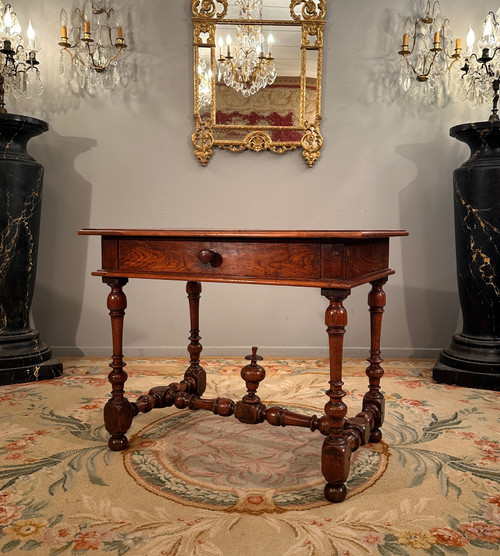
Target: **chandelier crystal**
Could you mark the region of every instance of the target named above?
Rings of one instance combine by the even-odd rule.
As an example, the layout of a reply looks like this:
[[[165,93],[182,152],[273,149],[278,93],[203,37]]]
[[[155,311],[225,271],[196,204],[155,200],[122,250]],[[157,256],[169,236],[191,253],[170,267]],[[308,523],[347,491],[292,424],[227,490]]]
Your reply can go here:
[[[226,40],[226,52],[224,56],[224,39],[219,36],[218,80],[242,93],[243,97],[248,97],[275,81],[277,75],[272,50],[273,37],[271,33],[265,41],[261,25],[248,23],[243,25],[236,25],[235,42],[234,47],[232,47],[233,40],[228,33]],[[262,19],[262,0],[235,0],[235,4],[239,9],[239,18],[251,21],[257,21]]]
[[[30,21],[27,33],[28,40],[27,45],[21,34],[22,29],[16,14],[11,4],[5,4],[0,0],[0,38],[2,46],[0,50],[1,55],[0,82],[0,113],[6,113],[4,99],[5,93],[17,100],[23,98],[31,99],[35,95],[42,95],[43,88],[38,67],[39,63],[36,58],[37,52],[35,41],[35,33]]]
[[[127,47],[123,35],[123,17],[121,12],[113,9],[104,7],[102,0],[94,0],[86,2],[82,9],[76,8],[70,23],[67,14],[63,7],[60,14],[61,26],[61,53],[59,67],[59,74],[71,86],[76,90],[81,89],[91,92],[97,88],[112,90],[118,85],[124,83],[128,78],[126,65],[124,61],[124,52]]]

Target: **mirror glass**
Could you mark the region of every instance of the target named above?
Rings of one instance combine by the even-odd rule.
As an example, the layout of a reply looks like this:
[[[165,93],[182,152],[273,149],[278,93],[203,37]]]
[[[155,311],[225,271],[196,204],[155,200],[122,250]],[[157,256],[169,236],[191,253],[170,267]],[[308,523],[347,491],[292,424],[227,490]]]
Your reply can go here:
[[[322,142],[319,126],[321,115],[321,73],[324,17],[326,10],[326,0],[307,1],[291,0],[192,0],[194,35],[194,113],[196,128],[192,138],[196,156],[204,166],[208,162],[214,147],[235,151],[248,150],[269,150],[280,153],[301,148],[307,165],[312,166],[319,156]]]

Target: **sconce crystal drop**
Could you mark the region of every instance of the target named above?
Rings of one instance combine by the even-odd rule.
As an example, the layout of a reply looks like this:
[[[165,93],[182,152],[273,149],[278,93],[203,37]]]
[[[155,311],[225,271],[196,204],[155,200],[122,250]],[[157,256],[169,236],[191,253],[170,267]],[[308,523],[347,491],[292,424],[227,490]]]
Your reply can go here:
[[[127,67],[124,62],[126,45],[123,34],[123,16],[121,11],[104,7],[102,0],[94,0],[86,2],[83,8],[75,8],[70,21],[66,12],[63,7],[60,15],[61,31],[61,53],[59,65],[59,75],[75,90],[81,89],[92,93],[97,89],[113,90],[117,86],[124,83],[129,78]]]
[[[30,20],[27,36],[28,40],[27,44],[21,34],[22,30],[16,13],[13,9],[11,4],[5,4],[0,0],[0,38],[2,46],[0,50],[2,57],[0,73],[0,113],[6,113],[4,98],[6,94],[16,99],[26,98],[30,99],[35,95],[42,95],[43,88],[38,67],[39,63],[36,56],[39,51],[36,47],[34,30]]]

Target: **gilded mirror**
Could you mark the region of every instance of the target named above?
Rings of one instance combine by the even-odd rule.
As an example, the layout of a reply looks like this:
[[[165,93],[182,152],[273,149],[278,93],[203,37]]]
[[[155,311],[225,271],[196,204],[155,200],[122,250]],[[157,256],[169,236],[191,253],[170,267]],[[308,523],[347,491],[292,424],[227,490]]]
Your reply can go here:
[[[277,153],[300,149],[307,165],[311,168],[319,157],[323,139],[320,132],[323,35],[326,11],[326,0],[191,0],[194,40],[194,109],[195,129],[192,140],[196,157],[205,167],[215,147],[236,152],[245,150],[260,151],[268,150]]]

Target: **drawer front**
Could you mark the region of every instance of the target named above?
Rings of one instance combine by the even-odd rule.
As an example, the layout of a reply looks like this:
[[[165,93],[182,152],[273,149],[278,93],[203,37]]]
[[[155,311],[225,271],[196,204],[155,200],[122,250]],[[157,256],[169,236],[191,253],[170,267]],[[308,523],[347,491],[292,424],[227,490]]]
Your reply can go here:
[[[227,276],[244,278],[271,279],[277,278],[295,280],[320,278],[321,272],[320,244],[313,243],[212,241],[137,239],[120,239],[118,241],[118,270],[124,271],[179,275],[191,274],[210,277],[219,276],[223,277]]]

